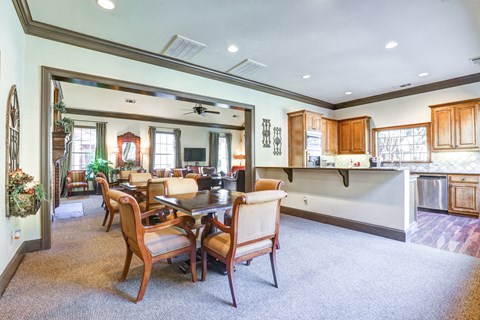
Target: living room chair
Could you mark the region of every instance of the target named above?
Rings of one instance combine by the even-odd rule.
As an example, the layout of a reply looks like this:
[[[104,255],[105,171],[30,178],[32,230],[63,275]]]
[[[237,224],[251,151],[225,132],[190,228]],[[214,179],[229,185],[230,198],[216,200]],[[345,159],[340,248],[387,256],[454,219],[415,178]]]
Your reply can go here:
[[[236,171],[234,177],[222,177],[222,180],[223,188],[227,190],[234,191],[245,192],[245,170],[240,170]]]
[[[184,177],[193,179],[197,182],[198,188],[198,190],[210,190],[211,188],[212,177],[210,176],[203,176],[199,174],[195,173],[189,173]]]
[[[147,181],[146,194],[146,199],[138,204],[139,205],[141,212],[145,212],[149,211],[153,209],[160,209],[166,207],[157,201],[153,197],[163,195],[165,194],[165,178],[160,178],[158,179],[150,179]]]
[[[128,273],[132,257],[134,253],[143,263],[143,274],[141,283],[135,303],[143,299],[152,270],[153,263],[175,257],[181,254],[188,253],[192,262],[191,267],[192,281],[196,282],[197,278],[196,273],[196,239],[190,228],[194,223],[194,219],[189,216],[183,216],[151,226],[143,226],[141,221],[151,216],[161,214],[162,209],[155,209],[141,214],[138,204],[133,197],[125,193],[115,190],[111,190],[110,193],[111,198],[118,201],[119,205],[122,234],[126,244],[127,252],[124,266],[120,281],[124,281]]]
[[[72,189],[77,188],[83,188],[85,195],[88,195],[87,191],[88,189],[88,184],[86,178],[86,170],[68,170],[66,181],[67,189],[67,197],[70,196]]]
[[[234,307],[237,307],[237,301],[234,280],[234,264],[247,260],[269,253],[275,287],[279,288],[276,273],[276,244],[278,240],[280,217],[280,201],[288,195],[284,190],[269,190],[267,191],[258,191],[244,194],[237,198],[233,206],[232,223],[229,227],[214,219],[209,219],[202,234],[202,244],[201,248],[202,262],[202,281],[206,281],[207,267],[207,254],[225,263]],[[212,227],[221,230],[211,234]]]
[[[104,179],[100,177],[96,177],[96,182],[100,184],[102,190],[102,194],[105,205],[105,214],[102,226],[105,226],[108,217],[109,219],[106,230],[106,232],[109,232],[114,219],[115,214],[119,212],[119,208],[118,203],[117,201],[111,199],[110,194],[111,190],[110,190],[108,182]]]

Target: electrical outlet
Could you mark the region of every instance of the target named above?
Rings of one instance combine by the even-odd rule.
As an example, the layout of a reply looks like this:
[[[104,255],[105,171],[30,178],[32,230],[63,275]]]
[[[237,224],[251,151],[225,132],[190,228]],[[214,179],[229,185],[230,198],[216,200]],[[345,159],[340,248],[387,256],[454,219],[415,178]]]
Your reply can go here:
[[[308,200],[306,196],[304,196],[303,199],[305,205],[308,205]]]
[[[20,239],[21,234],[20,231],[21,231],[20,229],[16,229],[13,233],[12,231],[12,239],[16,240]]]

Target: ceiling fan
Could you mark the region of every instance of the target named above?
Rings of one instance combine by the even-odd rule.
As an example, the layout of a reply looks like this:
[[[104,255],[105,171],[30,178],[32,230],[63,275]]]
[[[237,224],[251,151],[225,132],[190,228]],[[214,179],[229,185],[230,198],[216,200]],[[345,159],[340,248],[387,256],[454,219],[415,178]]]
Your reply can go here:
[[[218,111],[210,111],[199,103],[198,103],[193,107],[193,111],[186,113],[183,114],[185,115],[195,113],[202,116],[206,116],[206,113],[216,114],[220,114],[220,112]],[[186,108],[185,110],[187,110]]]

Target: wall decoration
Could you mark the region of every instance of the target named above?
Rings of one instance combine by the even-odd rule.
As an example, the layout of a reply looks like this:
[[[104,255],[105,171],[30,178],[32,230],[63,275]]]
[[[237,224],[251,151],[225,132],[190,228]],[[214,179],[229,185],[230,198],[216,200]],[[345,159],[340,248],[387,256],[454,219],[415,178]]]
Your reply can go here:
[[[273,143],[274,147],[273,154],[277,156],[280,156],[282,153],[281,149],[282,143],[281,133],[282,129],[279,127],[274,127],[273,130]]]
[[[270,131],[271,126],[270,119],[263,119],[262,126],[263,128],[262,133],[263,137],[262,144],[263,142],[263,147],[268,148],[272,147],[271,146]]]
[[[39,182],[34,180],[34,177],[22,171],[19,165],[20,133],[20,124],[19,105],[16,87],[14,84],[10,91],[7,104],[6,113],[6,169],[6,216],[14,216],[23,217],[36,214],[39,208],[41,203],[45,198],[45,194],[43,186]]]

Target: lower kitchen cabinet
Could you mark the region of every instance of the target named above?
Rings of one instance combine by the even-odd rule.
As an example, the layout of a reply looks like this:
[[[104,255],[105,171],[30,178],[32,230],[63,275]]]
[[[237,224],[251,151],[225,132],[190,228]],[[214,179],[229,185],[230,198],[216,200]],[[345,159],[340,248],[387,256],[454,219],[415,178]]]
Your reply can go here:
[[[449,212],[470,215],[477,217],[479,216],[480,209],[479,196],[479,175],[448,175],[449,185]]]

